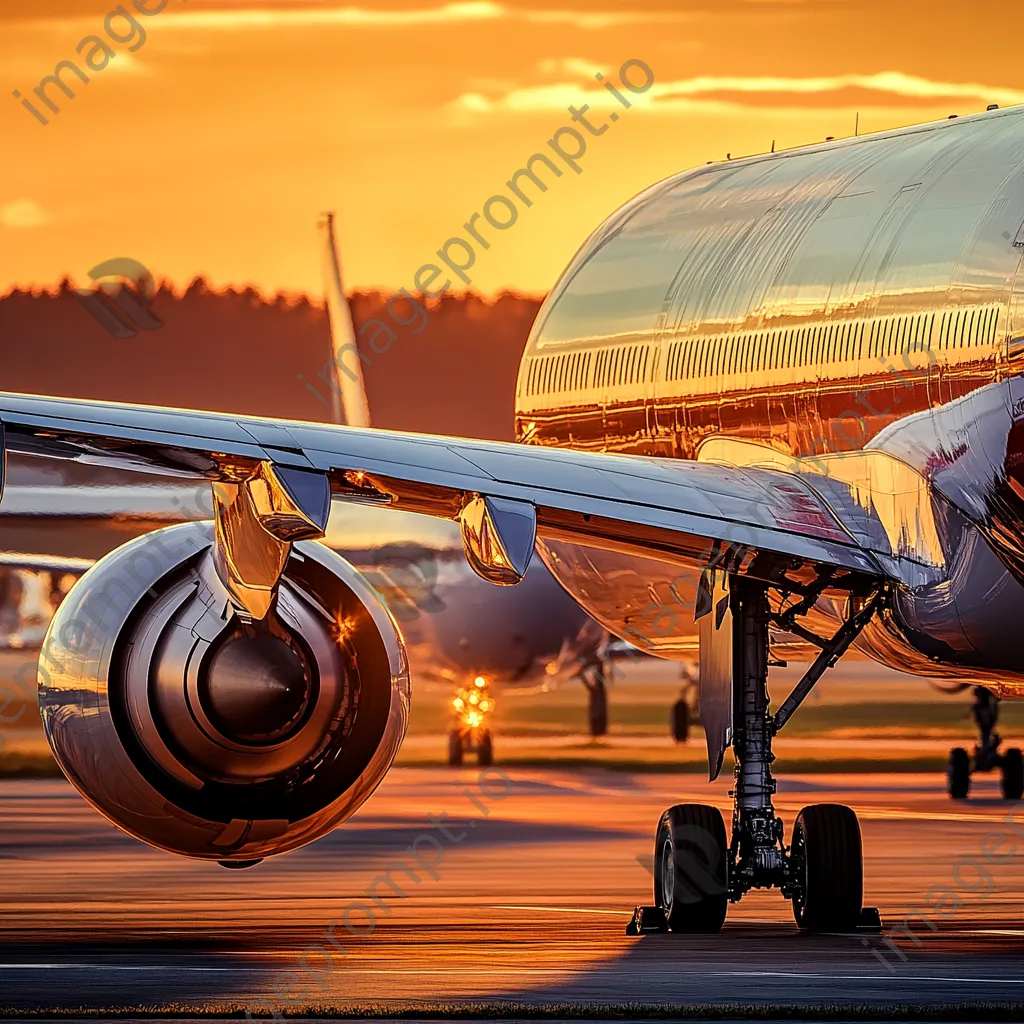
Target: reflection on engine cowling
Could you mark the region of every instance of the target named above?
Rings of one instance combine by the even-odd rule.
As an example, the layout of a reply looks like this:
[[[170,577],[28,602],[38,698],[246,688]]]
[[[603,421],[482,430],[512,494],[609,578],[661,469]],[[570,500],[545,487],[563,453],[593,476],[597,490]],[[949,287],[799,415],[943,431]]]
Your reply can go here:
[[[118,827],[153,846],[186,856],[239,863],[289,851],[321,837],[354,812],[380,782],[398,751],[408,720],[409,676],[404,642],[388,610],[357,570],[330,549],[312,542],[294,544],[272,613],[261,623],[245,623],[234,614],[211,568],[212,523],[192,523],[170,527],[138,538],[102,559],[73,587],[52,620],[40,657],[40,706],[46,735],[59,765],[84,797]]]

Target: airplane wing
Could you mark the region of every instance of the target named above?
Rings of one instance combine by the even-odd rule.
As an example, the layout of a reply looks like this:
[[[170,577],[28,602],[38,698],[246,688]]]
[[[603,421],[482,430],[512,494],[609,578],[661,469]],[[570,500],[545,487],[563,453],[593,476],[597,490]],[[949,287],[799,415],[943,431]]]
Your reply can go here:
[[[473,496],[513,500],[535,509],[537,537],[573,541],[685,563],[707,554],[709,542],[730,551],[730,570],[763,578],[817,579],[823,571],[853,589],[898,576],[895,554],[872,523],[852,521],[850,493],[827,495],[837,482],[768,469],[754,469],[640,456],[619,455],[173,409],[0,393],[0,415],[8,451],[147,471],[197,480],[239,480],[263,463],[326,474],[335,496],[456,520]]]
[[[58,556],[47,554],[0,552],[0,569],[7,568],[83,575],[94,563],[91,559]]]

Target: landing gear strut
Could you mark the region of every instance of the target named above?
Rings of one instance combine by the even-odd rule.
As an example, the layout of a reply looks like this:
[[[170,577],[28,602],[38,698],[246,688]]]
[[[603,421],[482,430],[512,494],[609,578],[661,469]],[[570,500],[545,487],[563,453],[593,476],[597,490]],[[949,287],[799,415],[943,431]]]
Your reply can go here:
[[[588,730],[591,737],[596,738],[606,735],[608,731],[608,683],[610,679],[610,665],[601,656],[600,652],[595,651],[592,656],[584,662],[578,674],[588,694]]]
[[[969,795],[971,772],[988,772],[997,768],[1001,770],[1001,787],[1003,798],[1010,800],[1019,800],[1024,793],[1024,759],[1019,748],[1009,748],[1000,754],[1001,736],[994,730],[998,719],[999,698],[984,686],[975,686],[972,713],[979,730],[979,739],[974,749],[973,761],[964,748],[955,748],[950,752],[947,769],[947,787],[949,795],[955,799],[964,799]]]
[[[877,910],[862,908],[863,871],[860,829],[855,813],[846,806],[827,804],[806,806],[796,818],[790,847],[785,846],[783,821],[775,815],[772,800],[777,786],[771,770],[773,738],[827,668],[839,659],[874,613],[881,595],[877,594],[851,615],[830,641],[817,636],[795,620],[812,606],[817,595],[812,593],[785,612],[772,613],[765,585],[734,576],[731,580],[733,702],[731,739],[736,761],[731,840],[727,846],[724,819],[717,807],[695,804],[679,804],[662,814],[655,845],[655,908],[638,908],[627,934],[669,929],[675,932],[715,932],[723,926],[728,902],[737,902],[749,889],[777,887],[791,901],[799,928],[816,931],[847,931],[878,924]],[[775,715],[770,716],[767,683],[769,660],[769,626],[773,621],[822,648],[820,654]]]

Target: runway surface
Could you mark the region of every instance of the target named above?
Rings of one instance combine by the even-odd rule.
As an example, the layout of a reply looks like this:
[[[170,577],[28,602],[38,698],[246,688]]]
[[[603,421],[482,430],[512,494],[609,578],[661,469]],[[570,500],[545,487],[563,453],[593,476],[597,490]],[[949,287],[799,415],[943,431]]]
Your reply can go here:
[[[877,904],[888,927],[923,909],[938,930],[919,917],[888,947],[883,936],[814,936],[797,933],[789,905],[773,892],[753,893],[732,909],[722,935],[626,937],[623,931],[634,903],[650,902],[653,829],[662,810],[673,802],[706,799],[728,808],[728,779],[709,787],[698,776],[518,770],[481,779],[476,769],[397,769],[353,821],[313,847],[242,872],[181,860],[143,846],[109,826],[62,781],[0,781],[3,869],[0,873],[0,1007],[9,1009],[114,1008],[193,1011],[342,1009],[371,1004],[399,1007],[488,1002],[754,1004],[1024,1002],[1024,807],[1018,813],[1020,836],[1013,834],[993,778],[977,781],[970,802],[949,802],[937,776],[808,776],[782,779],[778,802],[788,826],[804,804],[837,801],[852,804],[861,815],[866,858],[866,902]]]

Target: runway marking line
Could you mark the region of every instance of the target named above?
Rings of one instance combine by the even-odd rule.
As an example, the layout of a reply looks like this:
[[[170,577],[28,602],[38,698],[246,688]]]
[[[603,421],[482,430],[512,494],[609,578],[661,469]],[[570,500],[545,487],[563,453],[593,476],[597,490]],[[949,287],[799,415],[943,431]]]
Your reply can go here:
[[[830,981],[892,981],[900,984],[910,981],[931,984],[939,983],[958,985],[1024,985],[1024,978],[950,978],[931,975],[894,977],[880,974],[823,974],[794,971],[700,971],[701,978],[800,978]],[[107,964],[0,964],[0,970],[30,970],[51,971],[57,969],[84,971],[166,971],[169,965],[134,966]],[[464,968],[436,968],[429,970],[390,970],[375,968],[353,968],[346,971],[346,975],[354,974],[419,977],[465,975]],[[577,973],[571,968],[530,968],[524,969],[488,970],[488,976],[543,977],[571,975]],[[665,978],[665,971],[638,971],[634,968],[628,973],[635,978]],[[240,968],[208,968],[187,966],[174,969],[180,971],[238,971]]]
[[[631,912],[627,909],[618,910],[587,908],[555,907],[516,905],[490,905],[490,909],[499,909],[564,913],[596,914],[603,915],[612,915],[621,917],[625,920],[629,918]]]
[[[878,981],[937,983],[1003,985],[1024,985],[1024,979],[928,976],[916,976],[906,975],[897,977],[869,974],[840,975],[809,972],[757,971],[701,971],[701,975],[707,977],[772,977],[800,979]],[[169,965],[121,965],[32,963],[34,964],[0,964],[0,970],[53,969],[128,971],[165,971]],[[345,974],[392,976],[435,976],[464,975],[464,968],[394,970],[380,969],[350,968]],[[487,975],[533,976],[571,975],[575,973],[572,968],[550,969],[489,969]],[[174,968],[180,971],[211,971],[220,972],[246,970],[238,967],[220,968],[187,965]],[[663,978],[664,971],[636,971],[634,967],[629,973],[634,977]]]

